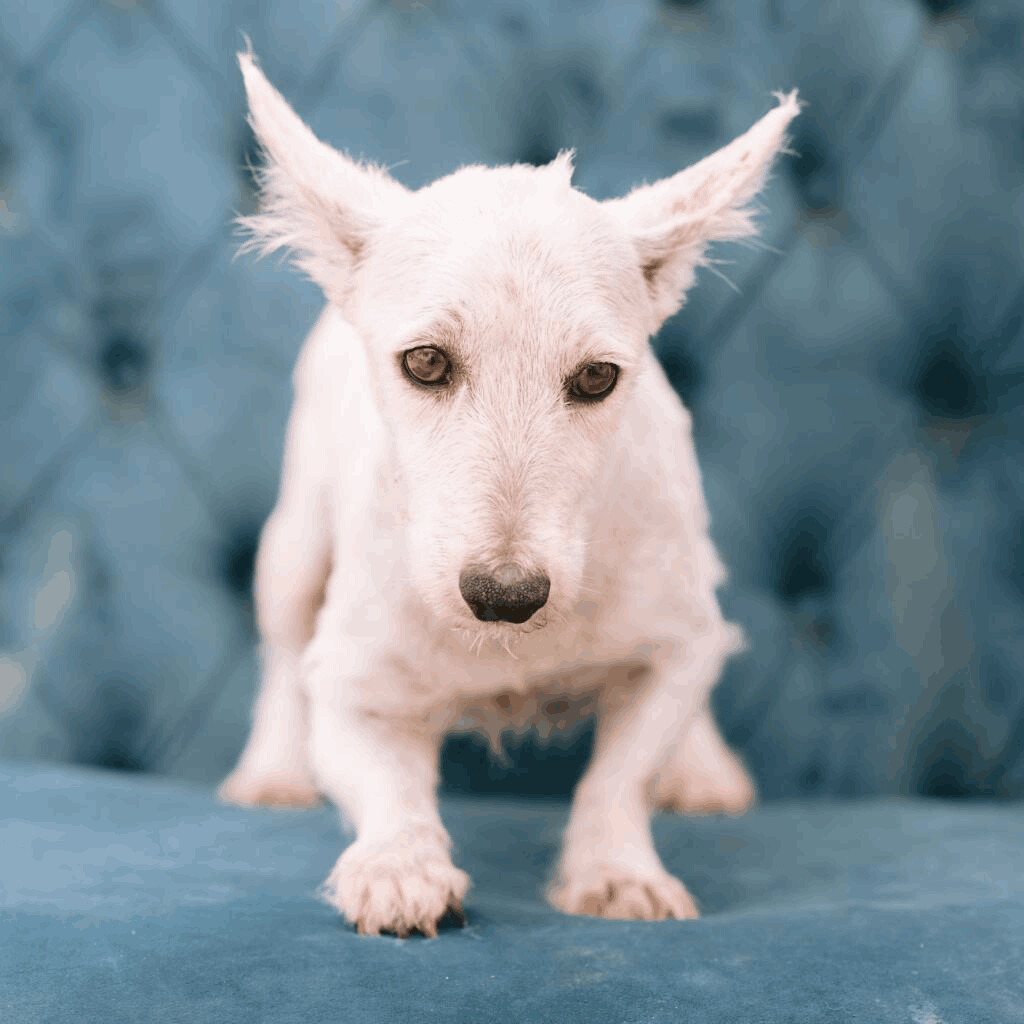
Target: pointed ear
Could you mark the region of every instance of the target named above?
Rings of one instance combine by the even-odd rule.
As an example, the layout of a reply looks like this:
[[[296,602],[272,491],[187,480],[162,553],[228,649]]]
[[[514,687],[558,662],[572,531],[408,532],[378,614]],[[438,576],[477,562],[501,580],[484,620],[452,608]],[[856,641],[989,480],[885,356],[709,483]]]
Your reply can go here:
[[[258,213],[237,219],[248,238],[240,251],[256,251],[262,256],[282,248],[290,251],[296,265],[323,289],[328,299],[343,307],[348,297],[353,274],[370,239],[385,218],[389,207],[410,193],[379,167],[358,163],[317,139],[260,71],[251,52],[238,53],[249,105],[249,121],[265,156],[265,166],[255,171],[261,194]]]
[[[692,284],[696,267],[704,263],[704,252],[710,242],[739,239],[757,233],[749,203],[761,188],[773,162],[786,143],[785,130],[800,110],[795,89],[790,95],[775,94],[780,104],[747,132],[713,154],[673,176],[650,185],[641,186],[624,197],[603,203],[633,238],[656,318],[655,329],[681,306],[686,291]]]

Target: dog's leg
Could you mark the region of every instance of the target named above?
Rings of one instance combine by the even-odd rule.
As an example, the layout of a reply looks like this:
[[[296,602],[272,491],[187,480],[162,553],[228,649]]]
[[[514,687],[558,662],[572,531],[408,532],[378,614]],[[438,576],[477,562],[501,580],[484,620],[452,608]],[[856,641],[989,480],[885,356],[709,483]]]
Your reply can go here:
[[[252,731],[235,770],[223,782],[218,792],[222,800],[243,805],[313,806],[320,798],[308,767],[308,722],[299,669],[301,653],[311,634],[329,564],[328,539],[319,522],[307,520],[319,505],[314,499],[305,507],[290,490],[283,489],[281,498],[261,537],[256,564],[256,601],[260,630],[263,637],[261,687],[254,709]]]
[[[630,700],[618,699],[615,707],[602,698],[593,757],[575,792],[561,858],[547,897],[554,907],[566,913],[628,919],[697,918],[697,907],[684,885],[665,870],[653,845],[647,789],[651,775],[676,738],[681,722],[694,713],[694,707],[682,707],[678,693],[652,677],[637,689]],[[615,690],[625,689],[618,681]]]
[[[405,722],[338,707],[334,701],[321,703],[314,697],[311,740],[312,765],[319,785],[356,828],[357,837],[339,859],[323,886],[322,896],[352,922],[361,934],[393,933],[403,937],[415,931],[433,937],[441,920],[464,921],[461,903],[469,886],[469,876],[454,866],[450,856],[450,840],[438,814],[437,795],[439,737],[420,723]]]
[[[281,488],[277,504],[260,537],[255,566],[255,602],[262,643],[262,682],[254,710],[252,731],[237,766],[220,787],[219,796],[225,801],[246,805],[311,806],[320,800],[307,765],[308,729],[305,698],[299,668],[301,654],[312,635],[330,564],[330,532],[322,482],[322,432],[316,420],[317,407],[308,400],[301,376],[297,371],[297,396],[287,428]],[[307,364],[311,350],[307,345],[299,364],[299,371]]]
[[[262,653],[263,671],[260,691],[254,708],[252,729],[244,750],[235,769],[222,783],[218,791],[219,797],[226,802],[249,806],[255,805],[305,807],[317,805],[320,798],[307,765],[307,743],[308,727],[304,697],[299,684],[297,653],[286,648],[267,644]]]
[[[755,785],[739,757],[726,745],[707,707],[694,715],[685,732],[666,760],[658,769],[652,782],[652,803],[657,809],[687,815],[727,814],[738,815],[750,809],[756,798]]]
[[[649,787],[653,776],[692,717],[698,713],[729,652],[732,639],[725,633],[703,638],[646,670],[648,676],[631,685],[623,669],[602,694],[593,758],[575,793],[559,866],[547,896],[552,904],[566,913],[618,918],[654,919],[698,917],[697,905],[682,883],[665,870],[654,847],[650,827]]]

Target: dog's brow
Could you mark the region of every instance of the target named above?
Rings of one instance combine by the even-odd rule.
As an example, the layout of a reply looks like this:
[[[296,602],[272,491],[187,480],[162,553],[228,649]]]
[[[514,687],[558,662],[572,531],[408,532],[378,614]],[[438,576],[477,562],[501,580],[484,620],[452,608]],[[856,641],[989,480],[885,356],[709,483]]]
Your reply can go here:
[[[549,327],[554,336],[562,335],[560,362],[564,363],[563,370],[568,373],[589,362],[614,362],[625,370],[636,364],[636,353],[618,338],[619,331],[614,324],[600,320],[594,320],[574,330],[564,330],[553,324]],[[466,337],[467,327],[465,317],[455,308],[447,308],[436,314],[411,323],[399,335],[400,340],[395,347],[395,353],[399,356],[410,349],[421,346],[435,346],[443,350],[457,362],[464,365],[471,361],[471,348]]]
[[[413,326],[402,334],[404,341],[399,347],[399,351],[404,351],[412,347],[432,344],[453,355],[461,355],[465,330],[465,322],[460,313],[451,308],[423,322]]]
[[[613,362],[622,367],[630,367],[636,363],[636,355],[632,349],[617,339],[618,332],[611,326],[603,324],[578,336],[571,349],[571,359],[577,364],[588,362]]]
[[[623,369],[632,369],[636,364],[636,358],[631,354],[614,347],[595,345],[591,343],[579,350],[579,354],[571,363],[568,370],[574,370],[583,365],[594,363],[611,362]]]

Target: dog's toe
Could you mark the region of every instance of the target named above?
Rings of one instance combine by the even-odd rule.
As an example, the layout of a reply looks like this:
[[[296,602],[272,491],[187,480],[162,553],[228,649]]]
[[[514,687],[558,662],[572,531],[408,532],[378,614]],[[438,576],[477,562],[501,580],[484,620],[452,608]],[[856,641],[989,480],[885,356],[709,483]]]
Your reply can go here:
[[[716,785],[708,779],[696,784],[685,784],[659,792],[655,801],[658,810],[688,816],[702,816],[723,814],[730,816],[739,816],[749,811],[756,801],[756,791],[749,779],[734,779],[727,785]]]
[[[409,841],[372,845],[357,840],[340,858],[319,893],[324,900],[343,913],[361,935],[392,934],[402,938],[417,933],[432,938],[437,936],[439,926],[466,924],[462,903],[470,884],[468,875],[453,865],[445,847],[431,842],[420,845]]]
[[[757,794],[754,782],[738,758],[732,757],[728,760],[723,759],[713,772],[668,773],[657,780],[652,803],[660,810],[683,815],[694,816],[723,814],[737,817],[745,813],[756,803]]]
[[[681,882],[666,872],[650,875],[634,874],[623,868],[610,865],[601,865],[553,885],[548,890],[549,903],[566,914],[637,920],[692,919],[699,917],[699,911],[692,896]]]

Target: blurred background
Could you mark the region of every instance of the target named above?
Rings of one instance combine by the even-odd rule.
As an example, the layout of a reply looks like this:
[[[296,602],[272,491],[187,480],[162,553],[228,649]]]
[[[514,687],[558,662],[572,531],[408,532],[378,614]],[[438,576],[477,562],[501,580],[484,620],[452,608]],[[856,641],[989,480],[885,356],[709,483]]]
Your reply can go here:
[[[703,270],[687,304],[654,341],[673,384],[692,411],[716,540],[733,575],[721,600],[752,637],[751,653],[730,665],[714,701],[726,735],[746,756],[766,797],[893,792],[951,797],[1024,795],[1024,3],[939,0],[694,0],[690,2],[286,0],[1,0],[0,30],[0,756],[55,759],[215,782],[231,768],[245,738],[256,683],[250,579],[258,533],[276,495],[293,360],[322,303],[317,291],[275,260],[236,259],[231,217],[255,208],[249,161],[257,162],[234,55],[247,32],[269,76],[322,138],[419,186],[468,162],[547,162],[561,146],[577,148],[577,186],[600,199],[673,172],[723,145],[775,105],[770,92],[797,86],[807,106],[763,199],[762,247],[717,246],[723,279]],[[454,739],[445,752],[448,787],[558,793],[573,784],[589,748],[587,732],[546,747],[519,742],[502,768],[474,740]]]

